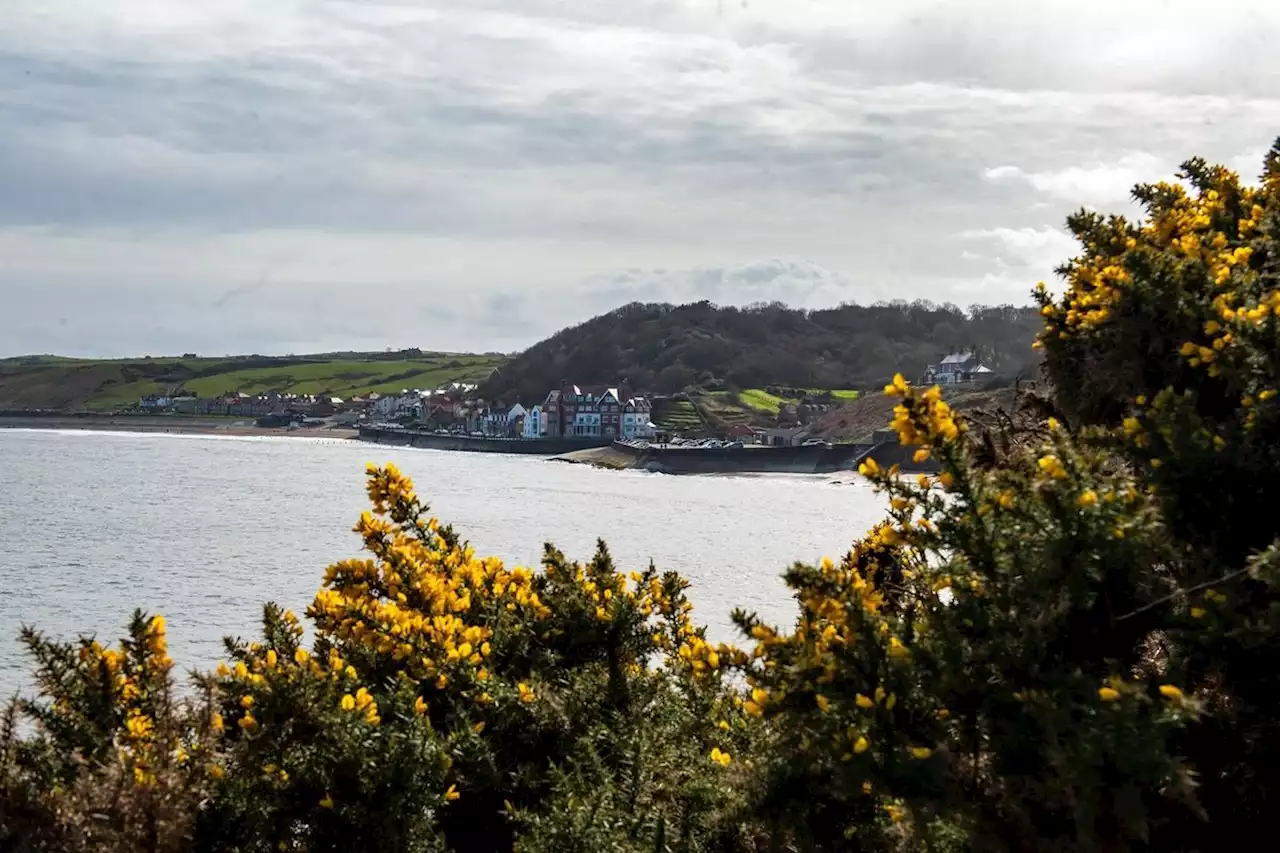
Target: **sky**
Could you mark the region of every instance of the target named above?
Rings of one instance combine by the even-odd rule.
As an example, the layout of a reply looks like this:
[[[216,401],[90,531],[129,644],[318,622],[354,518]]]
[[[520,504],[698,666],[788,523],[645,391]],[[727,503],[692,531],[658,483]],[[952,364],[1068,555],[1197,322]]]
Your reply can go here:
[[[809,0],[3,0],[0,4],[0,355],[284,354],[344,349],[519,350],[568,325],[631,301],[783,302],[809,308],[901,298],[968,304],[1028,303],[1031,288],[1074,252],[1062,219],[1080,206],[1127,213],[1133,183],[1169,177],[1192,154],[1227,163],[1253,179],[1280,127],[1280,6],[1272,1],[1037,0],[952,2]]]

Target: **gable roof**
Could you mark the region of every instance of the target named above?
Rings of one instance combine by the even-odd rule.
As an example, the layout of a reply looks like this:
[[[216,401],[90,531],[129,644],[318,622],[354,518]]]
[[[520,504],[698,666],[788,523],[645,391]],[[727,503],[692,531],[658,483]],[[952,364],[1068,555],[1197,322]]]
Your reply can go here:
[[[963,353],[953,353],[946,356],[941,360],[940,365],[961,365],[974,360],[974,353],[969,352]]]

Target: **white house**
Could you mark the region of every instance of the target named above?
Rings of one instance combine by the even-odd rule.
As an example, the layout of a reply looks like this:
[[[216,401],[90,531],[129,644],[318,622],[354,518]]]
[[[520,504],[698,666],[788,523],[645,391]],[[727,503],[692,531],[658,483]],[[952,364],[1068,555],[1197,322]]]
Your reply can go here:
[[[528,412],[520,403],[515,403],[508,411],[506,417],[506,422],[509,429],[514,428],[519,421],[527,416]]]
[[[158,395],[147,395],[140,398],[139,407],[145,409],[165,409],[169,407],[171,400],[167,394],[160,394]]]
[[[761,443],[770,446],[800,446],[810,437],[809,427],[798,425],[787,427],[772,428],[761,431]]]
[[[408,416],[420,418],[423,411],[422,396],[421,392],[415,390],[413,391],[406,391],[396,398],[396,407],[395,412],[396,416]]]
[[[975,353],[971,352],[952,353],[946,356],[936,365],[932,365],[926,369],[924,381],[941,385],[960,384],[978,381],[990,377],[992,371],[980,363]]]
[[[397,411],[399,400],[398,396],[390,394],[380,396],[374,401],[372,406],[374,413],[384,419],[394,417]]]
[[[522,437],[525,439],[534,439],[542,437],[545,433],[545,415],[540,405],[536,405],[525,413],[523,422]]]
[[[652,407],[645,397],[633,397],[622,406],[622,415],[621,434],[623,438],[652,438],[655,434],[655,426],[651,421]]]

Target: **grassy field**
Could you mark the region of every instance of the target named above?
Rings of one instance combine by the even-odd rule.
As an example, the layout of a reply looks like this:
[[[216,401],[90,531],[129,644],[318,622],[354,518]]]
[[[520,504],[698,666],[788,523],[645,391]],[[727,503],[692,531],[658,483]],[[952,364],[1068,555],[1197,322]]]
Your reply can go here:
[[[155,393],[171,393],[180,388],[208,398],[231,390],[252,394],[266,392],[331,395],[344,398],[371,393],[392,393],[408,388],[433,388],[451,381],[479,382],[506,360],[503,356],[441,353],[425,353],[408,356],[345,353],[333,356],[197,358],[164,358],[113,360],[85,360],[43,356],[0,360],[0,409],[110,410],[135,405],[142,396]]]
[[[784,398],[770,393],[762,389],[746,389],[739,393],[739,398],[745,406],[774,415],[778,414],[783,404],[796,402],[795,398]]]
[[[759,413],[776,416],[784,404],[798,404],[799,398],[793,397],[782,397],[757,388],[743,390],[737,393],[741,406]],[[809,394],[815,396],[829,395],[837,405],[857,399],[859,392],[851,389],[807,389]],[[731,409],[732,405],[728,400],[730,392],[710,392],[702,395],[702,400],[713,401],[711,405]]]
[[[775,395],[764,389],[746,389],[738,392],[714,391],[695,393],[691,395],[698,408],[705,416],[714,429],[722,432],[736,426],[765,427],[774,425],[783,405],[800,403],[801,398]],[[848,389],[805,389],[806,395],[820,399],[825,397],[832,408],[839,408],[857,399],[860,392]]]

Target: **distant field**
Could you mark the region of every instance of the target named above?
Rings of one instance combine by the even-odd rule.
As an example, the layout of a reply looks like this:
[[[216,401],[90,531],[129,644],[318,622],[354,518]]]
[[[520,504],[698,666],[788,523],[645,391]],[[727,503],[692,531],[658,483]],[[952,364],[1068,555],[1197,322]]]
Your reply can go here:
[[[776,415],[783,404],[794,404],[799,402],[798,398],[790,397],[781,397],[770,393],[763,389],[747,389],[739,392],[739,397],[744,405],[766,413]],[[858,390],[846,389],[807,389],[808,393],[814,395],[830,395],[833,399],[841,401],[850,401],[856,399],[859,395]]]
[[[793,399],[781,397],[770,393],[762,389],[747,389],[740,392],[739,397],[744,405],[754,409],[774,415],[778,414],[783,404],[797,402]]]
[[[0,360],[0,409],[110,410],[136,404],[140,397],[154,393],[170,393],[180,388],[208,397],[232,390],[251,394],[267,392],[307,394],[323,393],[344,398],[371,393],[394,393],[406,388],[432,388],[451,381],[480,382],[507,359],[496,355],[429,353],[402,358],[345,353],[337,356],[198,358],[164,358],[117,360],[88,360],[46,357]]]
[[[719,423],[722,427],[739,425],[766,426],[773,424],[783,405],[799,403],[799,398],[778,396],[763,389],[745,389],[734,394],[726,391],[704,392],[694,395],[698,405],[710,420]],[[832,405],[839,406],[857,399],[860,392],[850,389],[806,389],[807,394],[819,397],[828,394],[832,399]]]

